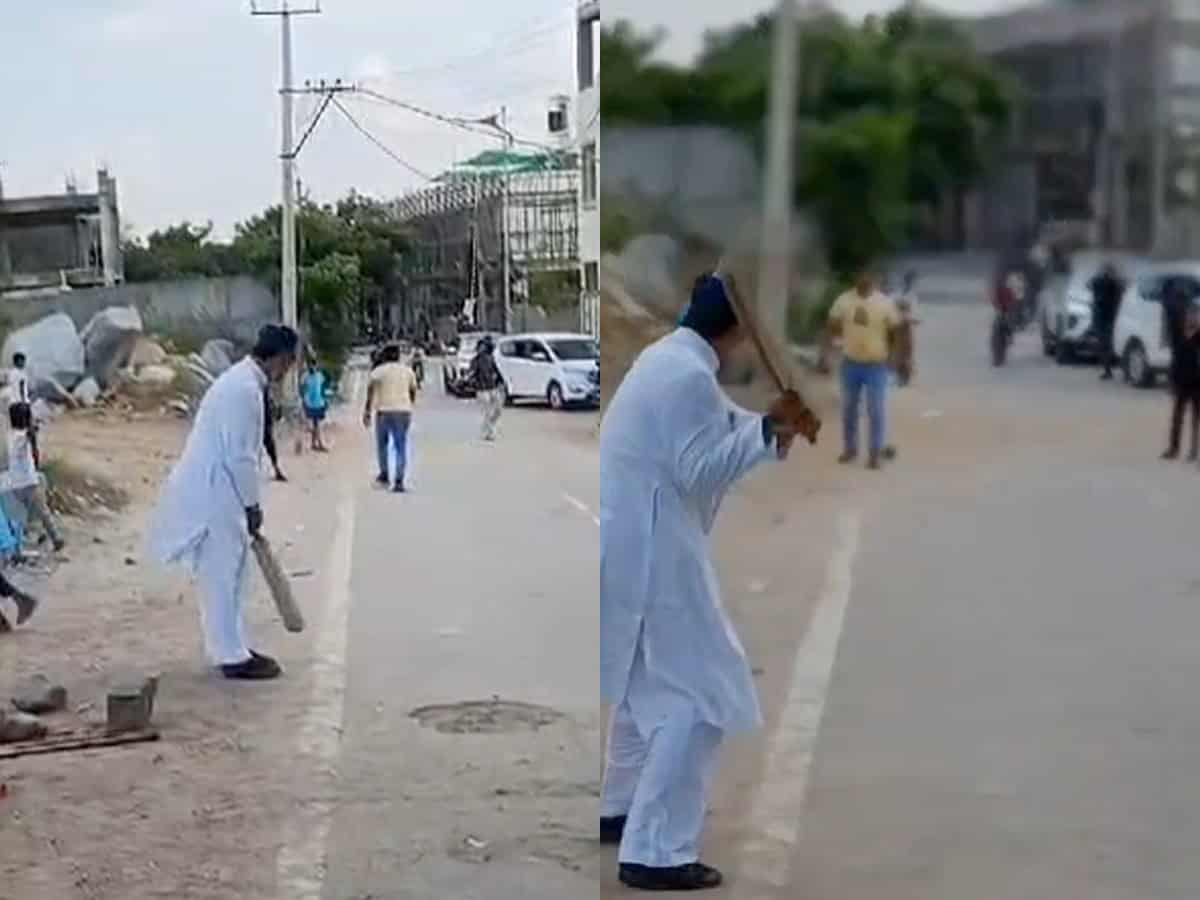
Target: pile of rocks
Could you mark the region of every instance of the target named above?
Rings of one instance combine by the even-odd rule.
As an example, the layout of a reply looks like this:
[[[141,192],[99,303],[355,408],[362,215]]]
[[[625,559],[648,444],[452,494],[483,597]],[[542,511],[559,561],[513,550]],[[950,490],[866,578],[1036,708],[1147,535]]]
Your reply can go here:
[[[66,708],[68,699],[66,689],[42,675],[36,675],[18,688],[12,699],[13,711],[0,709],[0,744],[39,739],[46,735],[49,729],[40,716],[62,711]]]
[[[0,353],[4,368],[10,365],[15,352],[25,353],[33,398],[51,406],[90,407],[123,395],[136,399],[165,399],[165,407],[183,415],[189,415],[214,379],[232,365],[237,352],[231,341],[213,339],[204,345],[200,353],[170,354],[161,343],[146,335],[139,311],[133,307],[111,307],[96,313],[80,331],[66,313],[55,313],[9,334]]]

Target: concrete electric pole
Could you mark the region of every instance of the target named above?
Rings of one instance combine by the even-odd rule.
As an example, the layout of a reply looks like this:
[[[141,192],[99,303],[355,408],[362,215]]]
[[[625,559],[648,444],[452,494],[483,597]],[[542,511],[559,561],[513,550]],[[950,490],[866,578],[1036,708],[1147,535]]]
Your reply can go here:
[[[294,100],[291,31],[291,17],[299,15],[315,15],[321,12],[319,3],[310,7],[292,8],[287,0],[281,0],[281,5],[268,9],[262,8],[252,0],[251,9],[253,16],[277,16],[281,21],[282,77],[280,91],[282,116],[281,139],[282,198],[281,203],[281,299],[283,324],[298,328],[297,298],[294,149]]]
[[[797,96],[798,47],[797,0],[780,0],[775,13],[773,63],[766,137],[767,145],[763,200],[764,204],[762,237],[756,304],[764,325],[783,346],[788,346],[787,321],[791,275],[790,267],[792,210],[794,199],[794,142]]]

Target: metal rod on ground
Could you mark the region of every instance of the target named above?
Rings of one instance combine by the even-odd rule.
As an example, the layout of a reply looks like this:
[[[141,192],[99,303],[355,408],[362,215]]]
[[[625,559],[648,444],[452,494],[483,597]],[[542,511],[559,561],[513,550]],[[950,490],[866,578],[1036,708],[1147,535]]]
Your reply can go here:
[[[794,141],[797,94],[798,48],[797,7],[795,0],[780,0],[776,11],[769,113],[767,125],[767,147],[763,197],[764,211],[756,304],[764,327],[784,347],[788,346],[787,319],[790,284],[791,225],[794,185]]]

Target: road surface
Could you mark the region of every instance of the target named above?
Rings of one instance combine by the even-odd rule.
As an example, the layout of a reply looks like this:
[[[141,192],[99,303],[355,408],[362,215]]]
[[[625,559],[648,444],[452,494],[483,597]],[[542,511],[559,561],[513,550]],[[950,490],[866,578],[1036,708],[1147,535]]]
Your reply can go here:
[[[1200,709],[1193,686],[1200,682],[1200,575],[1191,502],[1200,474],[1191,464],[1161,462],[1167,412],[1166,393],[1100,382],[1093,367],[1060,367],[1042,357],[1036,333],[1020,336],[1007,368],[987,364],[987,309],[926,305],[917,382],[896,397],[893,419],[901,458],[883,473],[836,466],[836,421],[819,448],[757,475],[730,500],[717,537],[725,594],[758,672],[770,723],[765,733],[730,746],[714,797],[706,854],[731,877],[721,896],[743,900],[941,900],[1087,897],[1091,900],[1194,900],[1200,881]],[[604,894],[617,896],[609,853]]]
[[[347,594],[330,600],[330,609],[342,611],[344,667],[334,658],[323,679],[318,663],[312,707],[322,716],[341,719],[340,743],[315,726],[307,753],[324,752],[338,779],[323,802],[319,797],[299,814],[280,856],[279,896],[318,896],[327,900],[422,900],[426,898],[555,900],[596,889],[598,852],[593,837],[599,768],[597,528],[598,468],[591,413],[556,413],[539,408],[506,410],[496,444],[478,442],[479,409],[474,403],[446,397],[432,379],[414,417],[410,493],[401,496],[373,488],[373,452],[364,442],[345,505]],[[327,645],[336,658],[340,642],[334,637]],[[324,868],[309,864],[325,853]]]

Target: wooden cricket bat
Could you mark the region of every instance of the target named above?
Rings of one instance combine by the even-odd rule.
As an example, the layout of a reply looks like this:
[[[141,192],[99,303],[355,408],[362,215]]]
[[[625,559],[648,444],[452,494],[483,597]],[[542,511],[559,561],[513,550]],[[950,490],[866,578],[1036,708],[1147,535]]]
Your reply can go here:
[[[781,393],[790,390],[800,393],[795,375],[795,367],[788,359],[784,352],[767,332],[758,316],[755,308],[744,301],[731,274],[723,271],[719,264],[715,275],[721,280],[732,303],[739,322],[749,337],[776,389]]]
[[[295,599],[289,579],[277,559],[267,539],[260,534],[252,538],[251,545],[273,600],[280,614],[287,631],[295,633],[302,632],[305,627],[304,617]]]

